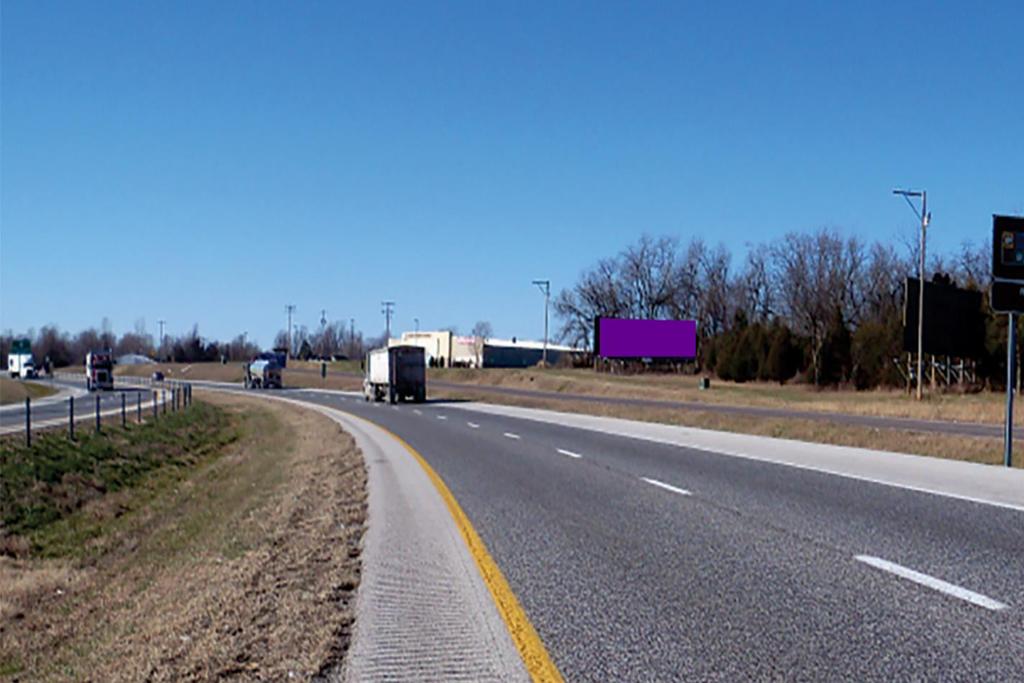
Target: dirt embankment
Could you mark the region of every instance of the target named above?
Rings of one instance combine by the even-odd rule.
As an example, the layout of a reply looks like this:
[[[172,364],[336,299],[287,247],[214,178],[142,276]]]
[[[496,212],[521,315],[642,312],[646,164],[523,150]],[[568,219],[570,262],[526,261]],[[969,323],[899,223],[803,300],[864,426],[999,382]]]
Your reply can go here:
[[[56,393],[56,389],[46,385],[32,382],[25,382],[5,377],[0,377],[0,405],[5,405],[24,402],[26,397],[33,399],[41,398]]]
[[[204,399],[228,410],[240,436],[219,454],[184,472],[161,472],[127,493],[109,494],[90,503],[65,521],[102,519],[104,531],[70,553],[52,559],[0,557],[0,679],[21,681],[38,680],[167,681],[236,678],[244,680],[307,680],[339,666],[349,645],[366,508],[365,468],[353,440],[326,417],[290,406],[240,397],[208,396]]]

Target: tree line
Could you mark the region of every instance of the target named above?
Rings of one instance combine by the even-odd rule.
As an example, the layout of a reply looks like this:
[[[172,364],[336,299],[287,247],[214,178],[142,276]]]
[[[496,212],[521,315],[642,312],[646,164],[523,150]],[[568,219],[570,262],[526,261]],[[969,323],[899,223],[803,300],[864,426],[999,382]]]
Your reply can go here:
[[[596,316],[697,320],[698,352],[694,369],[730,380],[803,381],[821,386],[848,385],[860,388],[902,385],[906,380],[893,360],[902,354],[905,277],[916,277],[919,253],[916,239],[900,246],[842,235],[835,229],[825,228],[809,233],[792,232],[772,241],[751,245],[738,266],[725,245],[712,247],[698,237],[684,244],[678,238],[644,236],[614,256],[602,259],[583,272],[573,287],[562,290],[553,302],[563,340],[589,349],[591,345]],[[991,245],[984,241],[964,244],[953,253],[929,254],[924,277],[983,292],[984,352],[975,361],[980,384],[999,385],[1004,381],[1007,328],[1006,316],[992,314],[988,303]]]
[[[162,341],[146,331],[144,323],[138,322],[131,331],[118,335],[112,331],[109,322],[105,319],[100,326],[86,329],[74,334],[63,331],[55,325],[49,325],[17,335],[9,330],[0,335],[0,358],[6,359],[14,340],[27,337],[31,342],[33,355],[40,364],[48,359],[54,368],[81,365],[87,352],[108,349],[117,357],[135,354],[162,361],[185,363],[249,360],[262,350],[242,333],[229,340],[218,340],[201,335],[197,324],[184,334],[166,335]],[[339,320],[311,332],[304,326],[295,329],[292,344],[293,355],[304,358],[341,356],[361,357],[366,347],[362,333],[345,327]],[[276,337],[274,348],[288,348],[288,333],[282,330]]]

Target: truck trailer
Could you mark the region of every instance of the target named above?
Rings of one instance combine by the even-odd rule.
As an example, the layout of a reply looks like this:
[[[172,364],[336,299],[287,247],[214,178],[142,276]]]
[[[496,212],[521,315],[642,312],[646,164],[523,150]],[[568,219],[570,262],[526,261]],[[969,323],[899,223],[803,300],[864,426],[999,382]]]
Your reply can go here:
[[[274,359],[258,358],[244,365],[244,385],[246,389],[282,388],[282,368]]]
[[[85,363],[85,370],[87,391],[106,390],[112,390],[114,386],[113,363],[113,356],[110,350],[103,351],[91,351],[86,354]]]
[[[29,379],[37,377],[37,370],[35,366],[31,348],[31,341],[27,339],[17,339],[13,341],[11,347],[7,360],[7,370],[11,378]]]
[[[363,386],[365,400],[382,401],[386,399],[391,403],[407,400],[422,402],[426,400],[426,370],[425,351],[421,346],[399,345],[372,350],[367,354],[365,362],[365,374]]]

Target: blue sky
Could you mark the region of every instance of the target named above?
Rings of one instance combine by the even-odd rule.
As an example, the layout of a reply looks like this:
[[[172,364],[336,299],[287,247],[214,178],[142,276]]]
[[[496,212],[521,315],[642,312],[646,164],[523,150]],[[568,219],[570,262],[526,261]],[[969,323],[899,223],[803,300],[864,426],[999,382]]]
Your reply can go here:
[[[948,250],[989,234],[992,213],[1024,213],[1024,3],[682,3],[340,3],[198,2],[62,3],[11,0],[2,5],[2,189],[0,215],[0,328],[20,331],[52,322],[74,331],[109,318],[117,332],[164,317],[172,334],[198,323],[202,334],[225,339],[245,330],[264,345],[285,325],[285,303],[298,305],[297,321],[314,327],[322,309],[374,335],[383,329],[380,300],[396,300],[395,328],[459,326],[489,319],[498,336],[541,337],[543,301],[530,280],[549,277],[559,290],[600,257],[612,255],[644,232],[723,242],[741,254],[746,243],[827,225],[869,239],[888,240],[913,229],[914,215],[889,191],[896,186],[927,187],[933,216],[930,249]]]

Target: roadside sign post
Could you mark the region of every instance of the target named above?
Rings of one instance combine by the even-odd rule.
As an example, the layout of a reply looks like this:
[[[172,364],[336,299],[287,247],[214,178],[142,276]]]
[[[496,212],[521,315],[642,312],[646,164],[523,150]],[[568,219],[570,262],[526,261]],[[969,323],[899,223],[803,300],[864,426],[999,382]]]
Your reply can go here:
[[[101,430],[100,403],[101,401],[98,393],[95,397],[95,430],[98,434]]]
[[[142,418],[141,395],[141,391],[136,392],[137,400],[137,422],[140,423],[142,422]]]
[[[31,448],[31,401],[30,397],[26,396],[25,401],[25,414],[26,436],[26,446]]]
[[[1007,377],[1006,384],[1007,396],[1004,441],[1004,465],[1012,468],[1013,409],[1015,377],[1016,335],[1017,316],[1024,313],[1024,217],[993,215],[993,234],[992,285],[990,300],[993,311],[1008,314],[1007,355]]]
[[[1013,420],[1013,406],[1014,398],[1013,394],[1015,373],[1016,321],[1015,313],[1009,313],[1008,318],[1009,329],[1008,334],[1007,369],[1007,393],[1006,416],[1004,446],[1004,465],[1012,468],[1012,442]]]
[[[121,410],[122,424],[122,428],[126,428],[126,396],[122,391],[121,396]]]
[[[69,398],[69,438],[72,442],[75,440],[74,429],[74,395]]]

